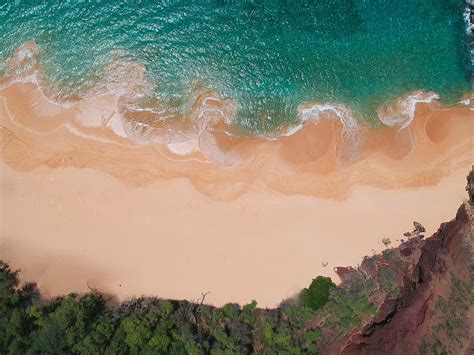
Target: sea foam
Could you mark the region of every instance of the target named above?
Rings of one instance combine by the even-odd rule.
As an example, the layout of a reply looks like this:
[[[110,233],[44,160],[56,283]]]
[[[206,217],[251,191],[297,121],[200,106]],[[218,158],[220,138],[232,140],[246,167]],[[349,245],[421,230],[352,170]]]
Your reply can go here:
[[[397,126],[401,129],[408,127],[414,118],[417,103],[430,103],[440,98],[436,93],[432,92],[425,93],[420,91],[417,91],[412,94],[396,99],[395,101],[379,109],[378,114],[380,121],[387,126]]]
[[[189,95],[187,107],[181,112],[167,108],[155,99],[156,104],[148,105],[146,99],[153,98],[152,87],[147,77],[146,69],[143,64],[130,62],[125,53],[118,51],[113,55],[111,63],[103,68],[99,81],[89,79],[90,85],[75,101],[64,98],[46,85],[37,62],[39,48],[34,42],[27,42],[18,48],[12,57],[4,61],[5,77],[0,83],[0,90],[16,82],[30,82],[35,84],[47,101],[64,107],[77,109],[76,123],[87,128],[108,128],[121,138],[126,138],[136,144],[167,144],[170,151],[180,155],[190,154],[203,147],[210,159],[226,164],[234,164],[237,158],[210,148],[211,144],[216,144],[215,139],[208,134],[218,125],[228,136],[232,135],[228,129],[234,124],[238,106],[235,100],[220,97],[218,93],[201,86]],[[262,137],[268,140],[274,140],[294,134],[304,127],[305,122],[318,122],[323,119],[338,119],[343,126],[338,150],[348,157],[355,155],[362,142],[364,129],[359,123],[353,110],[343,104],[333,103],[307,103],[299,105],[296,109],[297,122]],[[417,91],[409,95],[399,98],[378,110],[379,119],[383,124],[401,129],[408,127],[413,119],[417,103],[430,103],[439,98],[436,93]],[[128,113],[147,113],[147,120],[129,119]],[[462,102],[472,111],[472,100]]]

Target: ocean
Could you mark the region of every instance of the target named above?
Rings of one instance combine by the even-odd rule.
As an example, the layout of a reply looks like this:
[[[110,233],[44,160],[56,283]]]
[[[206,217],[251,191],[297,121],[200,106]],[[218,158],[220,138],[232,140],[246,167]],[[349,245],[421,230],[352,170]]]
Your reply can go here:
[[[76,99],[89,95],[119,94],[133,95],[134,99],[127,109],[147,113],[147,121],[162,122],[186,115],[199,93],[209,89],[220,98],[231,100],[235,108],[232,119],[234,133],[269,135],[285,126],[297,124],[303,117],[298,107],[303,104],[320,103],[321,107],[342,107],[352,115],[354,120],[369,127],[377,127],[387,122],[380,119],[380,113],[389,103],[417,92],[423,92],[447,105],[459,102],[465,94],[473,91],[469,36],[466,26],[466,2],[461,0],[340,0],[312,1],[306,0],[234,1],[34,1],[6,0],[0,6],[0,76],[14,76],[21,68],[6,64],[20,46],[29,42],[36,43],[35,63],[41,69],[45,81],[58,101]]]

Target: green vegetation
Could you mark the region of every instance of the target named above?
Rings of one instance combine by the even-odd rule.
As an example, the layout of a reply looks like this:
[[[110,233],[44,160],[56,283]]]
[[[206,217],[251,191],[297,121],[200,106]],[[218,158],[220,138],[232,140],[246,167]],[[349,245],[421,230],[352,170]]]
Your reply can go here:
[[[382,287],[392,299],[396,298],[398,295],[399,289],[394,285],[394,281],[396,280],[396,274],[391,268],[387,267],[382,267],[379,271],[379,282]]]
[[[330,300],[326,308],[327,318],[329,324],[334,326],[343,332],[354,328],[358,326],[362,323],[362,319],[375,316],[377,309],[374,305],[370,303],[366,293],[363,291],[353,292],[350,290],[341,289],[331,295]]]
[[[403,267],[403,263],[401,259],[397,256],[397,254],[394,249],[386,249],[382,251],[382,253],[383,257],[389,262],[395,266],[399,269],[400,269]]]
[[[311,307],[297,299],[287,300],[277,309],[259,309],[254,301],[242,307],[235,304],[228,304],[221,308],[185,301],[171,301],[152,298],[142,298],[119,304],[96,292],[79,295],[73,294],[49,300],[41,297],[34,283],[19,287],[18,273],[11,270],[8,265],[0,261],[0,354],[7,354],[139,354],[159,353],[174,354],[232,354],[257,352],[266,353],[315,353],[322,333],[319,329],[307,329],[306,324],[315,317],[315,308],[319,308],[327,301],[330,289],[334,289],[334,285],[329,278],[317,278],[304,293]]]
[[[218,308],[204,304],[205,293],[201,302],[140,298],[121,303],[96,291],[81,295],[73,294],[53,299],[45,299],[39,293],[35,284],[19,285],[18,273],[10,269],[8,265],[0,261],[0,354],[93,354],[241,354],[245,353],[284,354],[319,353],[328,344],[332,344],[349,332],[374,318],[379,310],[380,302],[387,297],[395,299],[399,296],[398,280],[405,269],[405,264],[395,251],[389,250],[381,254],[364,258],[363,265],[345,276],[342,284],[338,288],[329,277],[318,276],[294,298],[283,301],[277,309],[260,309],[254,300],[246,305],[229,304]],[[451,342],[459,342],[465,338],[467,309],[473,301],[472,282],[464,283],[452,275],[453,285],[449,298],[439,298],[436,303],[435,326],[423,341],[420,352],[441,354],[452,350]],[[474,267],[469,273],[474,279]]]
[[[463,341],[469,336],[469,323],[470,321],[468,317],[469,307],[474,304],[474,295],[473,291],[474,280],[471,273],[470,281],[464,282],[451,273],[452,284],[449,296],[445,297],[439,296],[436,302],[435,308],[431,315],[431,320],[434,324],[431,329],[431,332],[425,338],[420,349],[420,353],[447,354],[454,354],[463,345]]]
[[[309,307],[314,310],[317,310],[326,304],[329,298],[330,290],[336,286],[329,277],[318,276],[316,279],[314,279],[309,287],[302,290],[300,294],[300,298],[303,304]]]

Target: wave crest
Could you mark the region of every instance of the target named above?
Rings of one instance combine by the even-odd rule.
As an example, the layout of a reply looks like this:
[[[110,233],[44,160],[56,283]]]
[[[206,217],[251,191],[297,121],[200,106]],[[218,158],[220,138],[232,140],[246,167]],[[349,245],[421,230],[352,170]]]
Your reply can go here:
[[[112,131],[119,137],[128,139],[135,144],[154,144],[171,145],[170,150],[179,153],[188,154],[198,149],[211,160],[226,164],[234,163],[238,157],[228,155],[224,156],[210,147],[216,144],[212,131],[224,132],[230,136],[237,112],[237,101],[221,97],[218,93],[200,85],[193,87],[185,103],[178,107],[161,101],[147,77],[147,71],[143,64],[130,61],[126,53],[119,50],[113,53],[110,63],[99,72],[85,79],[79,93],[67,94],[59,90],[55,90],[46,84],[38,62],[40,48],[33,42],[26,42],[15,51],[12,57],[4,62],[4,76],[0,81],[0,89],[17,82],[34,82],[48,101],[74,109],[76,128],[105,128]],[[262,138],[274,140],[295,134],[308,122],[317,123],[323,120],[332,120],[340,122],[342,126],[337,138],[336,155],[341,161],[351,161],[356,159],[363,144],[366,128],[360,124],[356,113],[347,106],[337,103],[316,103],[304,103],[297,107],[296,124],[283,127]],[[409,95],[400,98],[378,109],[379,119],[384,125],[401,129],[408,127],[414,117],[417,103],[430,103],[439,98],[435,92],[417,91]]]
[[[298,117],[303,122],[311,121],[317,123],[323,118],[336,119],[341,123],[343,128],[339,139],[335,147],[335,155],[340,161],[347,162],[355,161],[358,157],[364,140],[364,128],[359,125],[353,111],[347,107],[341,104],[311,103],[298,106]]]
[[[401,129],[405,128],[409,126],[414,117],[417,103],[431,103],[435,100],[439,100],[439,96],[436,93],[432,92],[425,93],[421,91],[417,91],[409,95],[397,99],[393,102],[383,107],[378,110],[378,116],[381,122],[386,125],[391,127],[395,126]]]

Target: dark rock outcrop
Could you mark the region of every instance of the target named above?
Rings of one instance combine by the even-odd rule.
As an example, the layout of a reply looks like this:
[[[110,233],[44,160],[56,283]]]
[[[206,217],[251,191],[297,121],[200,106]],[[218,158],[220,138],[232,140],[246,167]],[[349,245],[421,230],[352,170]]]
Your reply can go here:
[[[389,249],[380,255],[365,259],[357,269],[337,268],[342,277],[341,289],[347,288],[352,293],[354,289],[354,279],[358,278],[366,284],[362,290],[368,295],[369,300],[377,309],[374,315],[361,316],[360,324],[348,330],[341,331],[340,326],[328,325],[328,319],[321,316],[309,324],[308,328],[319,328],[323,335],[320,345],[320,354],[394,354],[437,353],[462,354],[472,352],[473,330],[473,319],[468,318],[474,313],[474,298],[472,294],[474,267],[473,246],[474,172],[473,168],[468,177],[467,190],[469,194],[469,200],[462,204],[458,210],[455,219],[441,225],[439,229],[432,237],[424,239],[419,235],[413,236],[397,248]],[[454,322],[452,313],[458,314],[458,319]],[[421,227],[415,225],[415,229],[421,231]],[[452,307],[451,313],[444,309]]]
[[[435,306],[435,302],[438,295],[443,293],[446,283],[451,283],[449,271],[459,275],[471,262],[470,256],[463,252],[468,239],[472,242],[472,220],[471,209],[464,205],[458,211],[455,220],[442,225],[436,234],[420,246],[414,246],[421,249],[421,254],[419,261],[415,264],[411,275],[406,275],[409,282],[405,286],[406,296],[396,300],[390,308],[386,310],[384,319],[378,324],[373,323],[369,325],[370,332],[362,333],[360,339],[355,339],[346,345],[343,353],[388,354],[404,354],[411,353],[421,347],[423,337],[429,332],[431,324],[427,315]]]

